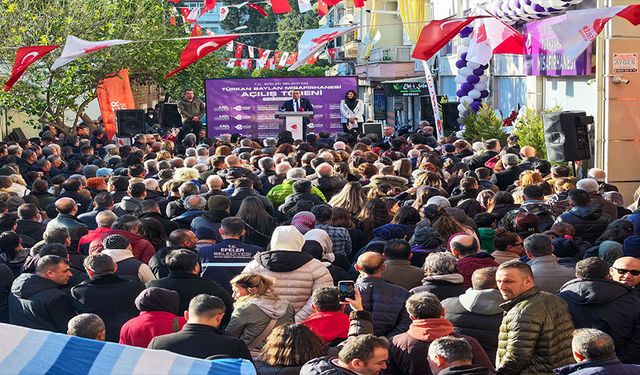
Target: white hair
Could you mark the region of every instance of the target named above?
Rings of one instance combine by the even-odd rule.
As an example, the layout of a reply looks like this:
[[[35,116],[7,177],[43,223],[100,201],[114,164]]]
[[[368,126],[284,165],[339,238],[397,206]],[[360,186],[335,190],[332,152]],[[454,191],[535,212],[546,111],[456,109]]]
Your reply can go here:
[[[306,173],[304,169],[302,168],[292,168],[287,172],[286,177],[286,178],[290,180],[293,179],[302,179],[306,178]]]
[[[188,156],[196,156],[196,149],[192,147],[185,149],[185,155]]]
[[[207,186],[211,187],[213,183],[213,185],[222,187],[224,185],[223,181],[221,177],[217,175],[209,175],[211,176],[207,177],[206,184]]]
[[[184,159],[184,163],[186,167],[194,167],[197,163],[198,165],[197,158],[193,156],[189,156]]]
[[[341,141],[338,141],[334,143],[334,149],[337,150],[344,150],[346,149],[346,145],[345,142]]]
[[[598,183],[595,179],[591,178],[586,178],[578,181],[575,188],[580,189],[585,191],[588,193],[593,193],[598,191],[599,187]]]
[[[144,179],[143,182],[144,183],[147,190],[156,191],[160,190],[159,189],[159,185],[158,181],[152,178],[146,178],[148,179]]]
[[[280,162],[282,163],[277,164],[275,168],[276,174],[281,175],[287,175],[288,177],[288,172],[290,171],[292,167],[289,163],[285,162]]]

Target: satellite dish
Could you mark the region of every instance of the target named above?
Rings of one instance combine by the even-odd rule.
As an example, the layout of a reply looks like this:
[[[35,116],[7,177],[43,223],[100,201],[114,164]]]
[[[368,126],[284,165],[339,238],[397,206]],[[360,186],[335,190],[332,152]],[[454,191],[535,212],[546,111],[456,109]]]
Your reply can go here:
[[[338,24],[341,25],[345,25],[352,24],[354,20],[353,14],[345,14],[339,19]]]

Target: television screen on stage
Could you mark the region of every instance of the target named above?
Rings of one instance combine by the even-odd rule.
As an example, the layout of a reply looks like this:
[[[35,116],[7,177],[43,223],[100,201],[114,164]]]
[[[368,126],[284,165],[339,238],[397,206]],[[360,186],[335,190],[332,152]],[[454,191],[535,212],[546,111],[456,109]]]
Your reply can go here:
[[[283,120],[274,118],[283,102],[291,98],[289,93],[294,89],[300,89],[303,98],[309,98],[314,108],[314,118],[310,120],[314,124],[313,132],[327,131],[333,134],[342,132],[339,105],[348,90],[357,90],[357,77],[353,76],[341,77],[293,77],[271,78],[223,79],[210,79],[205,81],[206,95],[206,119],[208,130],[208,136],[213,137],[227,133],[231,134],[238,133],[246,136],[262,138],[270,136],[275,136],[284,129]]]

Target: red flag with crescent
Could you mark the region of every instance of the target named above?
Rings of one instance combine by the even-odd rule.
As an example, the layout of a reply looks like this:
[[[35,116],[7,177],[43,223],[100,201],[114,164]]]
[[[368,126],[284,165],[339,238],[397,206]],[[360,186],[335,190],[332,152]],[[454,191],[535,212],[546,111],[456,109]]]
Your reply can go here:
[[[188,44],[183,51],[181,57],[179,67],[165,76],[165,80],[202,58],[214,51],[224,46],[228,43],[236,39],[239,35],[220,35],[222,36],[191,38]],[[192,31],[192,37],[196,36]]]
[[[265,9],[261,6],[257,4],[250,4],[252,3],[246,5],[246,6],[257,11],[264,17],[266,17],[268,14]]]
[[[424,26],[422,30],[411,57],[426,61],[434,55],[461,31],[465,27],[475,20],[478,17],[469,17],[461,19],[453,19],[435,20],[428,23]]]
[[[5,92],[9,91],[26,70],[31,64],[44,57],[51,52],[60,46],[54,45],[56,46],[34,46],[20,47],[17,51],[11,75],[5,83],[4,90]]]
[[[273,13],[276,14],[290,13],[292,10],[288,0],[270,0],[270,1],[272,8]]]
[[[206,13],[215,8],[216,4],[216,0],[205,0],[204,3],[204,5],[200,13],[200,16],[204,15]]]

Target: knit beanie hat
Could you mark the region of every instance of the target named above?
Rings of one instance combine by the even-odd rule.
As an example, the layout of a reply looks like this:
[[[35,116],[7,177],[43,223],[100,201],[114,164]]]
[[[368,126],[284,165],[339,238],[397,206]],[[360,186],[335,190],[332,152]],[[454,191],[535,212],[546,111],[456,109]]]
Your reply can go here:
[[[125,237],[121,235],[113,234],[115,235],[110,235],[106,237],[103,241],[103,247],[106,249],[127,249],[130,244],[129,240]]]
[[[291,225],[297,229],[300,233],[304,235],[309,231],[315,228],[316,218],[314,214],[310,212],[306,211],[299,212],[292,218]]]
[[[300,252],[304,244],[304,238],[302,234],[293,226],[278,226],[274,231],[271,238],[270,247],[271,251],[295,251]]]
[[[381,226],[374,229],[373,232],[374,236],[381,238],[388,241],[392,239],[404,239],[406,234],[404,226],[397,224],[386,224]]]
[[[557,238],[552,240],[552,243],[554,247],[553,254],[560,258],[573,257],[578,254],[580,250],[577,245],[573,240],[565,238]]]
[[[208,198],[208,203],[207,201],[209,211],[226,211],[228,210],[230,206],[230,202],[228,198],[228,197],[221,195],[213,195]]]
[[[638,258],[640,258],[640,236],[636,235],[628,236],[624,241],[623,246],[623,256],[628,256]]]

